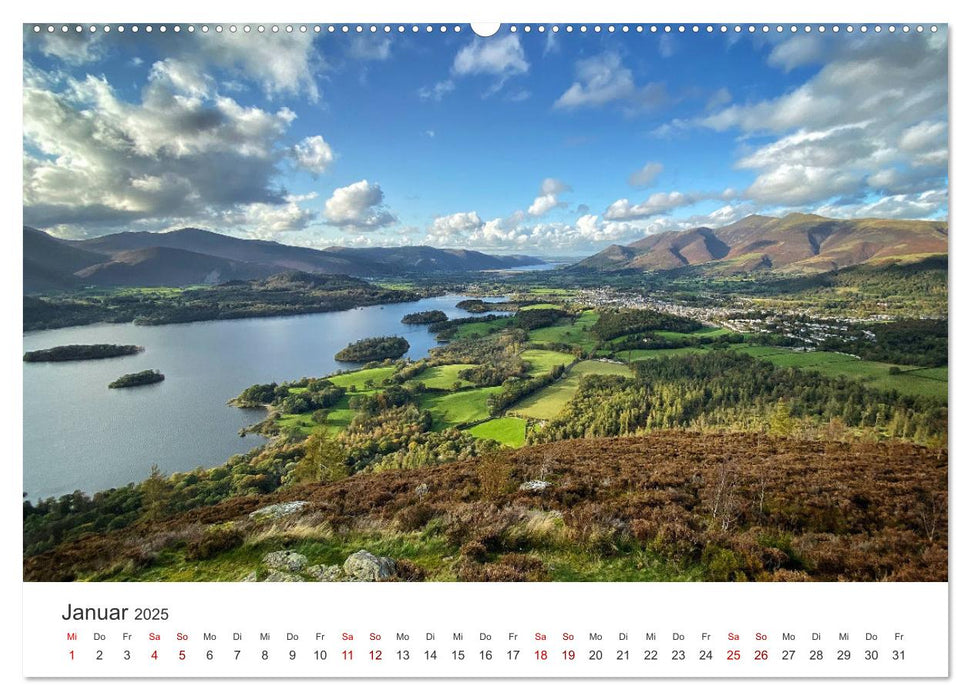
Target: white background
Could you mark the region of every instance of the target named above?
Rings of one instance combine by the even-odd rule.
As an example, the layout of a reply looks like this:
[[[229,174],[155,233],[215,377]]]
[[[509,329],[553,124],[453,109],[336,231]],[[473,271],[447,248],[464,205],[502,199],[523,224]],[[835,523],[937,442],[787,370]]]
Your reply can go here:
[[[0,464],[3,529],[2,585],[0,638],[4,691],[34,698],[155,697],[218,695],[231,699],[303,694],[420,697],[558,696],[563,697],[676,695],[726,698],[783,695],[788,698],[864,695],[871,699],[955,696],[971,675],[964,582],[969,571],[966,546],[968,479],[966,472],[968,441],[960,426],[968,426],[966,353],[968,294],[968,245],[961,224],[963,196],[969,194],[961,175],[967,174],[968,140],[960,125],[970,125],[967,92],[971,31],[957,2],[923,0],[850,3],[846,0],[806,0],[799,2],[704,1],[658,4],[597,0],[588,3],[510,0],[484,0],[475,4],[439,0],[372,0],[345,4],[275,0],[268,2],[209,2],[174,0],[156,3],[112,3],[99,0],[27,2],[13,0],[3,10],[0,68],[3,128],[0,134],[4,235],[8,237],[0,262],[2,350],[0,385],[6,399],[2,420],[4,459]],[[21,97],[22,22],[251,22],[271,22],[504,22],[835,23],[842,22],[949,23],[951,106],[951,357],[959,359],[951,363],[951,629],[952,678],[948,681],[726,681],[722,680],[608,681],[302,681],[24,681],[21,674],[21,421],[21,155]],[[609,597],[611,584],[601,584]]]

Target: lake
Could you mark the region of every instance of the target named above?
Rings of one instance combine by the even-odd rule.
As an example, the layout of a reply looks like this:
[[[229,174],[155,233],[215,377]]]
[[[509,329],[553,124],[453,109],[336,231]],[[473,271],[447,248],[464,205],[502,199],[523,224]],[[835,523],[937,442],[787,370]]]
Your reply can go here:
[[[260,435],[238,436],[239,429],[265,418],[263,410],[242,410],[225,403],[251,384],[292,380],[307,376],[320,376],[359,365],[334,361],[334,354],[350,342],[369,336],[401,335],[412,345],[407,356],[417,360],[438,343],[425,326],[406,326],[399,321],[407,313],[440,309],[453,318],[470,315],[454,306],[466,296],[445,296],[412,302],[309,315],[152,326],[128,324],[102,324],[24,333],[24,351],[70,344],[114,343],[143,345],[145,351],[134,356],[89,361],[23,364],[24,416],[24,489],[31,501],[81,490],[89,493],[145,479],[154,463],[165,473],[219,465],[232,455],[264,443]],[[166,380],[153,385],[124,389],[108,389],[107,384],[121,375],[146,369],[159,369]]]

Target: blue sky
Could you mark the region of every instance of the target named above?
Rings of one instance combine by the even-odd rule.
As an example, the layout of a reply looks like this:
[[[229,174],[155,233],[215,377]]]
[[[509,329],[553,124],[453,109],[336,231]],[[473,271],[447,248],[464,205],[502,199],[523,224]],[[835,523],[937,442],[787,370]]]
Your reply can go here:
[[[580,254],[673,228],[727,224],[746,215],[810,211],[837,217],[945,218],[947,214],[947,58],[945,33],[719,33],[586,32],[502,30],[488,39],[463,31],[330,33],[185,32],[34,33],[29,25],[24,31],[24,222],[66,237],[85,237],[123,230],[164,230],[193,225],[229,234],[312,246],[425,244],[553,254]]]

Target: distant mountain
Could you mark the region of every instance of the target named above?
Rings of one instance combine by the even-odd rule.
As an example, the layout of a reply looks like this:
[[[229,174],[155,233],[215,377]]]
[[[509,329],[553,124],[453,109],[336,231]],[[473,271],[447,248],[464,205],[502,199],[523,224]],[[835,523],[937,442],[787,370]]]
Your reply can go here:
[[[125,232],[84,240],[64,240],[24,226],[24,265],[25,293],[90,285],[179,286],[189,284],[217,283],[231,279],[255,279],[287,270],[324,274],[338,274],[368,277],[404,273],[443,273],[503,269],[543,263],[541,259],[528,256],[496,256],[462,249],[439,249],[426,246],[409,246],[394,248],[356,248],[336,247],[320,250],[251,239],[242,239],[203,230],[190,228],[163,233]]]
[[[107,261],[107,256],[97,253],[77,249],[68,243],[39,230],[24,226],[23,231],[23,258],[24,292],[28,293],[50,289],[61,289],[75,287],[82,283],[71,274],[81,268]]]
[[[164,233],[140,232],[125,232],[79,241],[71,241],[79,248],[109,255],[147,248],[164,247],[243,262],[269,264],[281,268],[294,269],[306,272],[358,274],[368,274],[372,271],[355,266],[352,262],[321,250],[285,245],[270,241],[237,238],[199,229],[187,228]]]
[[[324,251],[363,266],[382,266],[393,272],[476,271],[494,269],[502,269],[543,263],[542,259],[521,255],[490,255],[475,251],[460,249],[439,249],[427,246],[384,247],[362,248],[330,247]]]
[[[733,272],[766,269],[793,272],[833,270],[864,263],[911,259],[933,254],[946,254],[948,250],[948,226],[946,222],[881,219],[839,220],[814,215],[793,213],[781,218],[753,215],[727,226],[716,228],[701,227],[652,235],[627,245],[613,245],[573,265],[572,270],[610,271],[627,270],[664,270],[702,266],[715,272]]]
[[[84,283],[97,286],[185,286],[199,284],[216,284],[230,280],[245,280],[260,279],[280,272],[284,269],[278,266],[242,262],[178,249],[162,247],[151,247],[117,253],[110,260],[81,269],[74,274]]]

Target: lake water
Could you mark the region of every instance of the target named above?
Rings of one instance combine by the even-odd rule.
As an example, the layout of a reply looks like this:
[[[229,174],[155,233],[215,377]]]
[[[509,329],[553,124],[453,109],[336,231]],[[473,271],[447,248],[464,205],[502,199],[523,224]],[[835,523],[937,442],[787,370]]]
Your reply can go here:
[[[334,361],[334,354],[350,342],[369,336],[399,335],[408,339],[411,359],[421,358],[438,343],[425,326],[407,326],[399,321],[407,313],[440,309],[453,318],[470,315],[454,306],[466,296],[444,296],[420,301],[301,316],[230,320],[159,326],[104,324],[24,333],[24,351],[70,344],[114,343],[142,345],[146,350],[134,356],[88,361],[53,363],[24,363],[24,489],[31,500],[80,490],[90,493],[144,479],[154,463],[166,473],[219,464],[233,454],[244,452],[264,442],[260,436],[238,437],[238,430],[265,417],[263,410],[245,410],[227,406],[225,402],[253,383],[281,382],[308,376],[320,376],[358,365]],[[166,380],[155,385],[113,390],[106,385],[121,375],[146,369],[159,369]]]

